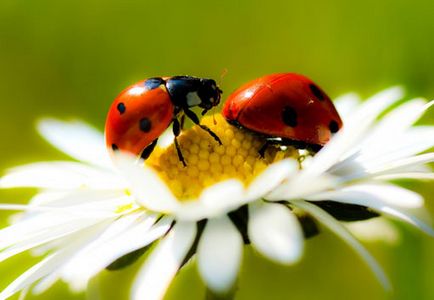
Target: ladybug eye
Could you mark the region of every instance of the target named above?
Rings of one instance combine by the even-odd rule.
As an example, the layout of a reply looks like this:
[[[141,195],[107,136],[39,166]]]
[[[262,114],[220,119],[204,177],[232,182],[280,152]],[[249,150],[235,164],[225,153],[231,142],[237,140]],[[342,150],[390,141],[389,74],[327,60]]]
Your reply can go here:
[[[321,101],[325,100],[324,99],[324,96],[320,89],[314,84],[310,84],[309,87],[312,92],[316,98],[317,98]]]

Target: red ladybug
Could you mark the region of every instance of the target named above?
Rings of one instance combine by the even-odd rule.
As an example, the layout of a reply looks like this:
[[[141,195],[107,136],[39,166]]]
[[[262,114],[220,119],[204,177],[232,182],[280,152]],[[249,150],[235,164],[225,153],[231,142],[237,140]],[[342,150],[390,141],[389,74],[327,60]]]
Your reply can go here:
[[[176,76],[172,77],[156,77],[143,80],[127,88],[118,95],[111,106],[106,120],[105,133],[107,147],[113,151],[120,150],[139,155],[144,159],[148,158],[155,147],[159,136],[173,123],[173,132],[175,136],[175,145],[181,162],[186,165],[176,138],[181,132],[184,115],[210,134],[217,142],[222,143],[217,135],[204,125],[199,124],[199,119],[190,108],[197,106],[203,109],[202,115],[215,106],[219,104],[222,91],[219,88],[214,80],[187,76]]]
[[[223,114],[227,121],[235,126],[249,130],[266,138],[266,142],[260,151],[262,157],[269,144],[290,145],[300,148],[306,148],[315,152],[328,142],[332,134],[337,132],[342,126],[342,121],[331,100],[313,81],[304,76],[292,73],[284,73],[265,76],[247,83],[230,95],[223,108]]]

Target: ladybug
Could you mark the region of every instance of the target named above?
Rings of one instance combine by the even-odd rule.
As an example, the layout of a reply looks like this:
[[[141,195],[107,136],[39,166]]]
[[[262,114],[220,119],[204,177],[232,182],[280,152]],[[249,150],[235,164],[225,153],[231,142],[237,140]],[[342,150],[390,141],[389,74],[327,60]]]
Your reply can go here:
[[[247,83],[230,95],[223,108],[223,115],[230,124],[250,131],[265,138],[265,145],[258,151],[263,158],[266,148],[271,144],[280,145],[290,145],[300,149],[307,149],[313,152],[319,151],[329,140],[332,134],[336,133],[343,125],[341,119],[330,98],[310,79],[302,75],[291,73],[284,73],[265,76]]]
[[[219,137],[206,126],[199,123],[199,118],[190,108],[197,106],[203,109],[202,115],[215,106],[219,104],[222,92],[213,79],[200,78],[189,76],[175,76],[171,77],[156,77],[143,80],[127,88],[119,94],[110,107],[107,118],[105,128],[106,145],[111,152],[119,150],[129,152],[146,160],[155,148],[159,136],[172,124],[175,137],[175,146],[180,160],[185,167],[186,164],[179,146],[177,139],[182,129],[185,116],[210,134],[217,142],[221,144]]]

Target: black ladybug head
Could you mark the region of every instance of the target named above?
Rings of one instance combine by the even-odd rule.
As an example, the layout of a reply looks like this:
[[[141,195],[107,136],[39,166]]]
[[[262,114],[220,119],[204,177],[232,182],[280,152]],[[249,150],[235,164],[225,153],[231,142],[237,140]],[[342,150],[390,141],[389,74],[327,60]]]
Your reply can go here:
[[[204,109],[203,114],[204,114],[213,107],[218,105],[220,101],[222,91],[218,87],[216,83],[213,79],[200,78],[189,76],[174,76],[167,80],[166,87],[174,104],[179,107],[191,107],[198,106]]]
[[[204,114],[213,107],[218,105],[220,102],[222,91],[217,85],[214,79],[201,79],[200,82],[200,86],[198,90],[198,95],[201,100],[199,107],[203,108],[204,110],[202,114]]]

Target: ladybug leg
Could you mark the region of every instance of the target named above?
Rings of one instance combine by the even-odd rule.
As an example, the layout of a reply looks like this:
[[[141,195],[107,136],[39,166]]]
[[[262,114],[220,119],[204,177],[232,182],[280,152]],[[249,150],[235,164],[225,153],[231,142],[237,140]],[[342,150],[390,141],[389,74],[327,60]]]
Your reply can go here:
[[[156,139],[142,151],[141,156],[142,159],[146,160],[150,156],[154,149],[157,143],[158,139],[158,138]]]
[[[263,158],[265,157],[265,153],[269,146],[271,145],[275,145],[280,146],[282,145],[282,141],[280,139],[270,138],[266,138],[265,142],[261,148],[260,148],[258,152],[261,158]]]
[[[207,132],[221,145],[222,145],[222,143],[219,137],[209,128],[205,125],[200,124],[200,123],[199,119],[195,113],[187,108],[184,108],[185,115],[195,124]]]
[[[176,148],[179,160],[181,161],[184,167],[186,167],[187,166],[178,142],[177,139],[177,138],[180,134],[181,130],[181,125],[178,119],[174,117],[173,122],[173,133],[175,137],[174,140],[175,148]]]
[[[180,125],[181,131],[184,127],[185,119],[185,115],[184,114],[181,116]]]
[[[270,144],[270,143],[267,139],[266,141],[263,145],[259,150],[258,152],[261,158],[264,158],[265,156],[265,152],[269,146]]]

